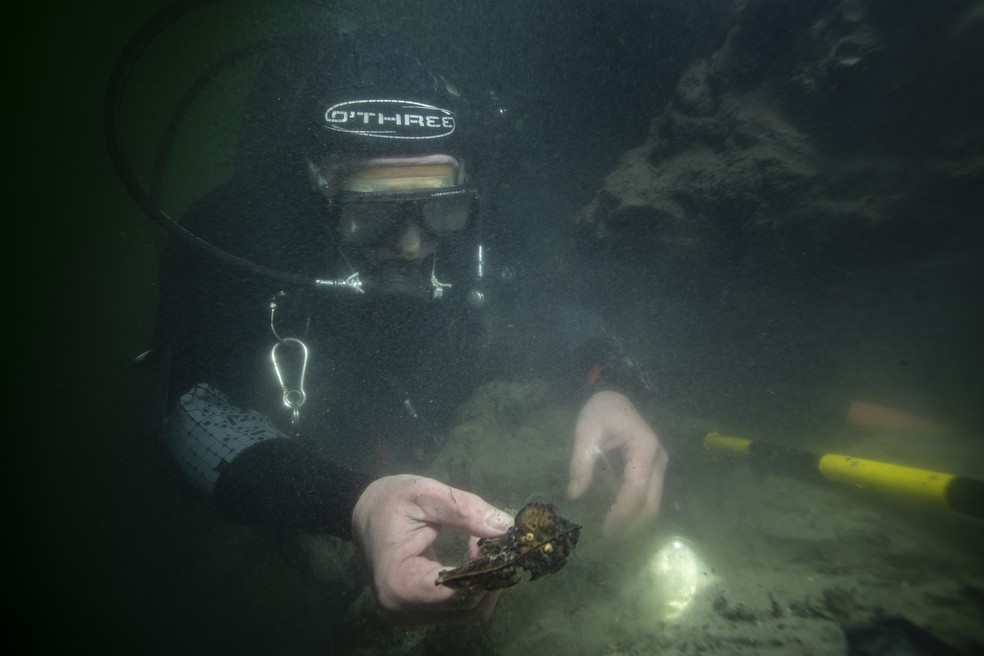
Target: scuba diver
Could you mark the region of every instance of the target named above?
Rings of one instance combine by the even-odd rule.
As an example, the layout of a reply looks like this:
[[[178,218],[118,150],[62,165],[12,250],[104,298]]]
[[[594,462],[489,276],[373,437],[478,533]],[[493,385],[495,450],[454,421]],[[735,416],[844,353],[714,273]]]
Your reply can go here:
[[[384,610],[419,622],[488,617],[497,593],[464,594],[434,583],[444,566],[434,560],[432,545],[443,526],[468,534],[473,558],[477,539],[504,534],[513,519],[478,496],[417,474],[440,448],[454,410],[484,380],[542,370],[531,352],[546,353],[548,365],[583,401],[574,431],[568,497],[575,500],[590,487],[596,459],[618,453],[625,467],[603,530],[618,535],[649,523],[659,511],[667,453],[629,399],[631,385],[602,322],[583,316],[576,331],[550,328],[570,315],[550,310],[545,317],[519,317],[521,286],[492,270],[488,253],[508,251],[510,236],[494,231],[486,200],[501,168],[489,113],[467,103],[399,38],[359,30],[335,37],[320,56],[310,59],[306,80],[268,74],[254,93],[240,164],[232,180],[205,196],[182,219],[181,226],[201,241],[256,264],[256,269],[231,266],[185,240],[170,238],[162,255],[159,321],[154,350],[167,365],[167,404],[161,443],[191,486],[211,497],[220,514],[266,535],[327,534],[354,541],[368,566],[375,595]],[[266,269],[298,272],[305,285],[265,275]]]

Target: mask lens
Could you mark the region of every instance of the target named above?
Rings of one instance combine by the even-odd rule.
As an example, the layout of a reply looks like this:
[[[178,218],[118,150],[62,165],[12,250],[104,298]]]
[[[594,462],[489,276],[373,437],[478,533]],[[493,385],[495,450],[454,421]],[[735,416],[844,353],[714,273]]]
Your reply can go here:
[[[356,202],[342,204],[339,219],[339,228],[342,241],[352,243],[364,244],[379,239],[402,216],[406,215],[407,209],[403,204],[382,202]]]
[[[473,207],[474,197],[472,193],[455,193],[444,195],[402,200],[371,200],[367,198],[339,203],[339,233],[342,241],[355,244],[366,244],[378,240],[391,228],[402,221],[419,221],[427,231],[439,236],[462,230],[467,227]]]
[[[469,193],[452,196],[433,198],[422,204],[422,214],[426,227],[435,234],[440,235],[462,230],[467,226],[473,199]]]

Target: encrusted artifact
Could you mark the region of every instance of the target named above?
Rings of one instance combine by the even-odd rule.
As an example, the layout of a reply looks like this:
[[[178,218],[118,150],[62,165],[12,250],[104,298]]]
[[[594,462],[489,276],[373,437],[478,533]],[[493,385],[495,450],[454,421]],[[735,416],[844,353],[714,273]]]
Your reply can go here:
[[[490,538],[483,538],[478,541],[482,556],[460,567],[441,571],[435,583],[468,592],[495,590],[511,586],[523,580],[534,580],[545,574],[556,572],[562,568],[576,545],[581,527],[557,515],[552,504],[530,503],[521,509],[515,518],[514,526],[501,536]]]

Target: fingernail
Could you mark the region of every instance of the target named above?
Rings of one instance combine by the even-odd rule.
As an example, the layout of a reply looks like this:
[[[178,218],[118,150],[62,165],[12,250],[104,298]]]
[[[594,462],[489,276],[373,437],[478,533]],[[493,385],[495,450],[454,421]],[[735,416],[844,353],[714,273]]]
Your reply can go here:
[[[498,531],[507,531],[513,524],[512,518],[502,511],[496,510],[491,510],[486,514],[485,519],[486,524],[491,528]]]
[[[568,498],[572,499],[577,497],[581,494],[582,490],[582,484],[578,481],[571,481],[568,488],[567,493]]]

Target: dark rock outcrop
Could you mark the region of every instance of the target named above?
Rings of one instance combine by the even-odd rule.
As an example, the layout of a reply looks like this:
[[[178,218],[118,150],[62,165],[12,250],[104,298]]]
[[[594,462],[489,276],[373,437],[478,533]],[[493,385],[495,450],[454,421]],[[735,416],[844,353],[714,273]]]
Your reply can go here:
[[[668,258],[709,258],[746,267],[774,263],[769,253],[824,251],[846,257],[869,253],[872,242],[893,255],[957,227],[982,200],[984,127],[980,120],[984,63],[984,11],[979,3],[860,0],[789,2],[778,0],[743,0],[733,3],[734,24],[718,51],[691,63],[679,80],[675,95],[652,122],[647,140],[624,154],[593,199],[575,218],[587,240],[637,248],[642,243]]]

